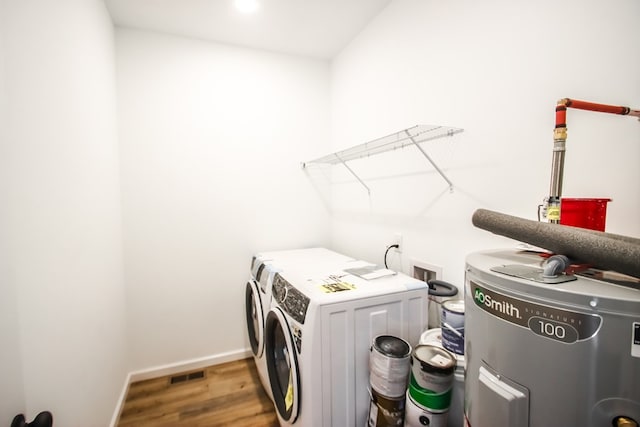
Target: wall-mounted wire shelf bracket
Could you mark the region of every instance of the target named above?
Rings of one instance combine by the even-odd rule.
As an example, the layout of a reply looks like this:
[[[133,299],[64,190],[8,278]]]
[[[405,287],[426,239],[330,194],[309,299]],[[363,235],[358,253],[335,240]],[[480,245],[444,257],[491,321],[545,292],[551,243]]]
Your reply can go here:
[[[449,185],[450,191],[453,191],[453,184],[426,152],[420,144],[424,142],[451,136],[463,132],[463,129],[443,126],[423,125],[417,125],[371,141],[306,162],[302,163],[302,167],[305,168],[309,165],[318,164],[331,164],[329,165],[341,164],[362,184],[370,195],[370,189],[356,173],[348,166],[346,162],[353,160],[367,157],[393,150],[410,146],[415,146]]]
[[[347,164],[344,160],[340,158],[339,154],[335,153],[334,154],[335,156],[344,166],[365,188],[366,189],[368,194],[370,195],[370,189],[364,182]]]

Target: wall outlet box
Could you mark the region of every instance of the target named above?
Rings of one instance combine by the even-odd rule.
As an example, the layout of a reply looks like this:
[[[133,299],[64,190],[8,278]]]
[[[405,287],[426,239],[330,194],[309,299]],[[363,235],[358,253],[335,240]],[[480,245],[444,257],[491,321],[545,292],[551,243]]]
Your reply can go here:
[[[402,243],[403,237],[401,233],[395,233],[394,238],[392,245],[398,245],[397,249],[396,247],[395,250],[396,252],[401,253],[402,253],[403,246]]]
[[[420,260],[414,259],[410,259],[410,273],[412,277],[426,282],[430,280],[442,280],[442,267],[438,266]]]

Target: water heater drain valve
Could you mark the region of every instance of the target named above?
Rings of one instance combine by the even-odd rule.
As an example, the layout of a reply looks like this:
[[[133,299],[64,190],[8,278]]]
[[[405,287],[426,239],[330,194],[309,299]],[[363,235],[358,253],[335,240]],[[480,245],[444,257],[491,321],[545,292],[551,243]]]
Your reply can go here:
[[[614,427],[639,427],[638,423],[634,420],[630,418],[623,416],[619,416],[614,419],[612,423]]]

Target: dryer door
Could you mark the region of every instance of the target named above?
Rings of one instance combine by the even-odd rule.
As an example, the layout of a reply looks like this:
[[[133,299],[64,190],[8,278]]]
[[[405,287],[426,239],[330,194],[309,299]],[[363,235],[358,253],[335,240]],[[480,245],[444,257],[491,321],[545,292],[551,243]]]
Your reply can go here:
[[[294,423],[298,415],[300,400],[300,386],[299,369],[295,345],[289,325],[283,312],[279,307],[274,307],[267,316],[265,328],[265,343],[267,367],[274,403],[280,416],[285,422]]]
[[[253,354],[258,358],[262,356],[264,347],[264,313],[258,283],[253,280],[249,280],[246,285],[245,297],[246,303],[245,305],[246,309],[247,330],[250,343]]]

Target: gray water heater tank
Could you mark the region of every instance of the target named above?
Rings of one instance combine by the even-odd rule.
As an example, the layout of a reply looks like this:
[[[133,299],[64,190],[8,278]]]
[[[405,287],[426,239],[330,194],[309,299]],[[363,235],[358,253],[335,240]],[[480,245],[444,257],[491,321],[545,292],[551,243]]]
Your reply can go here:
[[[537,254],[512,250],[496,250],[474,253],[467,257],[465,288],[465,354],[467,366],[465,382],[465,425],[472,427],[598,427],[637,426],[640,421],[640,285],[632,280],[604,280],[576,275],[573,280],[550,283],[535,280],[536,272],[542,270],[542,258]]]

